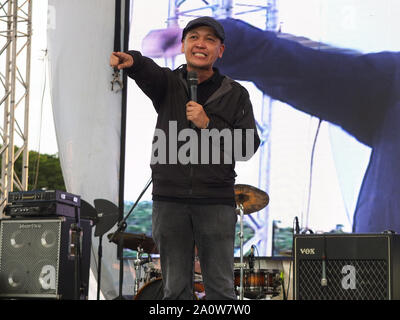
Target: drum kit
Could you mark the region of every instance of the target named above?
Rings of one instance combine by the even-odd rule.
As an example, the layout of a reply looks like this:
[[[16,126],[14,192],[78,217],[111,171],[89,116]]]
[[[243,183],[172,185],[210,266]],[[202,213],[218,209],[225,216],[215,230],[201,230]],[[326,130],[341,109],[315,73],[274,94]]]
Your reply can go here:
[[[244,215],[250,214],[261,210],[270,203],[267,193],[252,186],[238,183],[235,187],[235,192],[236,212],[240,218],[240,230],[238,234],[240,242],[240,263],[235,264],[234,279],[235,291],[241,301],[245,297],[249,299],[263,299],[269,296],[275,296],[279,295],[281,286],[280,271],[272,269],[255,269],[252,263],[246,264],[244,261],[243,244],[244,240],[243,223]],[[153,239],[143,234],[135,234],[123,232],[108,234],[108,238],[117,244],[122,236],[124,247],[130,249],[137,251],[136,259],[133,261],[135,273],[134,300],[161,300],[163,293],[163,287],[160,267],[156,265],[150,255],[159,253]],[[199,300],[206,299],[202,280],[201,271],[198,263],[195,259],[194,292],[194,299]]]

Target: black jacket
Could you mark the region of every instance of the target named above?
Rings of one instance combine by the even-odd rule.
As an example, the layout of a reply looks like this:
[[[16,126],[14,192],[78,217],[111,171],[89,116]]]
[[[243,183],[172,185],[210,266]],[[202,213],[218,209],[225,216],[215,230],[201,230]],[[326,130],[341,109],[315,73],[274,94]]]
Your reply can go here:
[[[128,74],[151,100],[158,114],[155,134],[153,142],[153,153],[159,161],[151,164],[153,184],[153,195],[182,198],[234,198],[235,170],[235,159],[230,158],[232,163],[224,163],[224,154],[233,153],[238,146],[239,139],[233,139],[231,144],[225,146],[223,138],[217,145],[220,151],[220,163],[214,164],[211,158],[213,154],[212,139],[208,138],[209,146],[209,159],[202,158],[206,149],[201,147],[201,140],[202,131],[216,129],[220,132],[224,129],[228,129],[233,138],[233,129],[253,129],[252,136],[254,140],[252,147],[255,153],[260,143],[255,124],[252,107],[247,90],[238,83],[227,77],[224,78],[219,89],[212,94],[203,107],[210,121],[207,129],[181,130],[190,129],[190,124],[186,117],[186,104],[190,99],[187,83],[183,76],[183,69],[179,68],[173,71],[167,68],[162,68],[149,58],[143,56],[137,51],[128,51],[134,57],[134,66],[127,70]],[[181,161],[182,155],[186,155],[185,149],[192,148],[190,152],[195,152],[192,138],[190,146],[187,140],[181,141],[176,136],[190,131],[196,135],[198,143],[197,154],[197,160],[186,164]],[[251,149],[246,150],[245,132],[243,130],[242,141],[243,154]],[[160,156],[161,149],[156,147],[165,147],[165,158]],[[161,157],[165,161],[160,161]],[[172,130],[176,127],[177,131]]]

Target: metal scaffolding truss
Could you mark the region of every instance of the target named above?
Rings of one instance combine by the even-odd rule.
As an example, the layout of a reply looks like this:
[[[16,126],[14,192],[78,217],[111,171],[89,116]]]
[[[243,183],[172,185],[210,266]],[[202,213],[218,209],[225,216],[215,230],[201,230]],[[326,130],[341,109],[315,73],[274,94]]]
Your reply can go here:
[[[19,190],[27,190],[28,182],[28,137],[29,103],[30,67],[31,51],[32,17],[32,0],[2,0],[0,4],[0,106],[3,110],[3,120],[3,125],[0,129],[1,144],[0,146],[1,168],[0,195],[0,203],[1,213],[6,204],[8,193],[15,188]],[[14,169],[15,163],[22,156],[22,167],[18,175]]]

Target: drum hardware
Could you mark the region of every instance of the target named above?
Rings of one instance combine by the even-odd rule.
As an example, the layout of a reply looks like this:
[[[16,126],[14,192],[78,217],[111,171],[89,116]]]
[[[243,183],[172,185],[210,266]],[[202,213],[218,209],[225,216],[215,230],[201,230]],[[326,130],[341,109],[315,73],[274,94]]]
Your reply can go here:
[[[242,300],[243,300],[244,294],[243,279],[244,273],[244,266],[245,264],[243,262],[243,240],[244,236],[243,229],[243,205],[241,204],[239,204],[240,216],[240,229],[239,233],[240,245],[240,274],[239,299]]]
[[[147,283],[138,290],[137,294],[135,293],[133,300],[162,300],[163,296],[163,285],[162,280],[161,278],[157,278]]]
[[[142,286],[138,292],[134,297],[133,300],[162,300],[163,298],[163,283],[162,278],[157,278],[147,283],[143,286]],[[199,299],[194,293],[193,298],[193,300],[199,300]]]
[[[134,300],[162,300],[163,294],[162,274],[159,266],[150,256],[147,258],[143,258],[144,251],[142,250],[141,254],[137,256],[133,263],[136,264],[135,271],[137,275],[134,292]],[[198,265],[198,272],[194,271],[193,282],[193,300],[202,300],[206,299],[205,290],[197,255],[195,257],[195,265]]]
[[[119,213],[119,209],[111,202],[107,200],[103,199],[95,199],[94,201],[95,207],[94,207],[84,200],[80,198],[81,202],[81,212],[80,214],[81,218],[91,220],[95,227],[95,231],[94,236],[99,237],[98,250],[98,271],[97,280],[98,278],[97,287],[97,300],[101,299],[100,298],[101,279],[102,253],[102,241],[103,235],[115,225],[118,220]]]
[[[136,234],[124,232],[120,232],[114,235],[113,233],[108,234],[108,237],[112,242],[117,243],[119,242],[120,238],[123,238],[124,248],[135,250],[139,247],[143,250],[144,253],[151,254],[158,254],[159,252],[153,239],[145,234]]]
[[[139,290],[140,284],[141,275],[142,267],[143,262],[142,261],[141,257],[143,253],[143,249],[140,247],[137,248],[137,253],[136,258],[134,261],[135,276],[134,295],[136,295]]]
[[[205,300],[206,298],[204,285],[202,279],[195,279],[194,282],[193,287],[194,285],[194,294],[197,298],[197,300]]]
[[[153,264],[152,259],[149,255],[149,258],[145,259],[143,259],[143,264],[142,264],[144,271],[144,277],[141,279],[145,282],[143,283],[147,283],[156,278],[161,278],[162,275],[161,270],[156,268],[154,262]],[[148,260],[149,262],[146,261]]]
[[[124,248],[126,248],[137,251],[136,258],[133,262],[136,276],[135,278],[134,295],[138,293],[140,286],[140,282],[142,278],[142,266],[152,261],[150,254],[157,254],[158,250],[154,241],[151,237],[149,237],[144,234],[136,234],[123,232],[119,232],[118,234],[111,233],[107,235],[110,240],[111,238],[113,242],[118,244],[121,238],[124,244]],[[154,270],[150,268],[150,269],[145,271],[145,282],[152,280],[146,278],[152,275],[148,273]],[[148,254],[148,258],[143,258],[143,254]]]
[[[150,262],[142,257],[143,253],[154,254],[159,253],[155,243],[152,238],[142,234],[134,234],[123,232],[120,226],[121,222],[117,231],[108,235],[109,240],[116,243],[123,243],[125,248],[137,250],[137,255],[134,263],[136,275],[134,292],[135,300],[145,300],[148,295],[152,299],[162,298],[162,281],[161,276],[155,279],[145,283],[145,285],[139,288],[139,282],[141,278],[142,265]],[[245,293],[252,292],[255,290],[264,289],[264,284],[259,286],[259,280],[254,280],[253,277],[249,277],[245,285],[245,270],[247,265],[243,260],[243,243],[244,239],[243,224],[244,215],[258,211],[264,208],[269,203],[269,197],[265,192],[251,186],[237,184],[235,188],[236,213],[240,215],[240,230],[239,234],[240,242],[240,263],[234,265],[240,269],[239,290],[240,299],[243,300]],[[194,284],[195,291],[205,289],[201,282],[195,281]],[[136,204],[135,204],[124,220],[129,216]],[[195,296],[196,300],[200,297]]]
[[[123,279],[124,275],[123,260],[124,237],[119,235],[124,232],[127,226],[127,222],[126,222],[129,217],[152,182],[152,178],[150,178],[139,196],[136,201],[132,206],[129,211],[118,223],[118,227],[116,231],[112,234],[108,235],[109,242],[113,242],[117,243],[118,249],[118,256],[120,260],[119,273],[119,296],[114,300],[122,300],[124,299],[122,291],[123,287]],[[119,241],[118,241],[114,238],[119,238]],[[123,216],[122,211],[120,216]]]
[[[259,211],[265,207],[269,202],[269,196],[263,191],[249,185],[242,184],[238,184],[234,187],[236,207],[236,213],[240,215],[240,229],[239,233],[240,245],[240,268],[239,299],[243,301],[244,295],[244,289],[243,285],[244,277],[244,271],[245,265],[243,261],[243,241],[244,237],[243,228],[243,220],[244,214],[249,214],[254,212]]]
[[[234,263],[234,268],[237,269],[243,268],[245,269],[247,268],[247,264],[245,263]]]

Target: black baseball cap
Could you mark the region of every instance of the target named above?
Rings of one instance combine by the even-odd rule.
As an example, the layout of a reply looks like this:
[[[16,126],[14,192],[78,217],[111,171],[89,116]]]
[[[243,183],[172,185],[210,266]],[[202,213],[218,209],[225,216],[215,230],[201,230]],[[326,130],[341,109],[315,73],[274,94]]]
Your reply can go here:
[[[213,18],[208,16],[203,16],[205,17],[200,17],[190,21],[183,30],[182,37],[182,41],[183,41],[187,33],[191,30],[197,27],[202,26],[208,26],[214,29],[215,34],[221,41],[223,43],[225,38],[225,34],[224,30],[222,26],[218,21]]]

